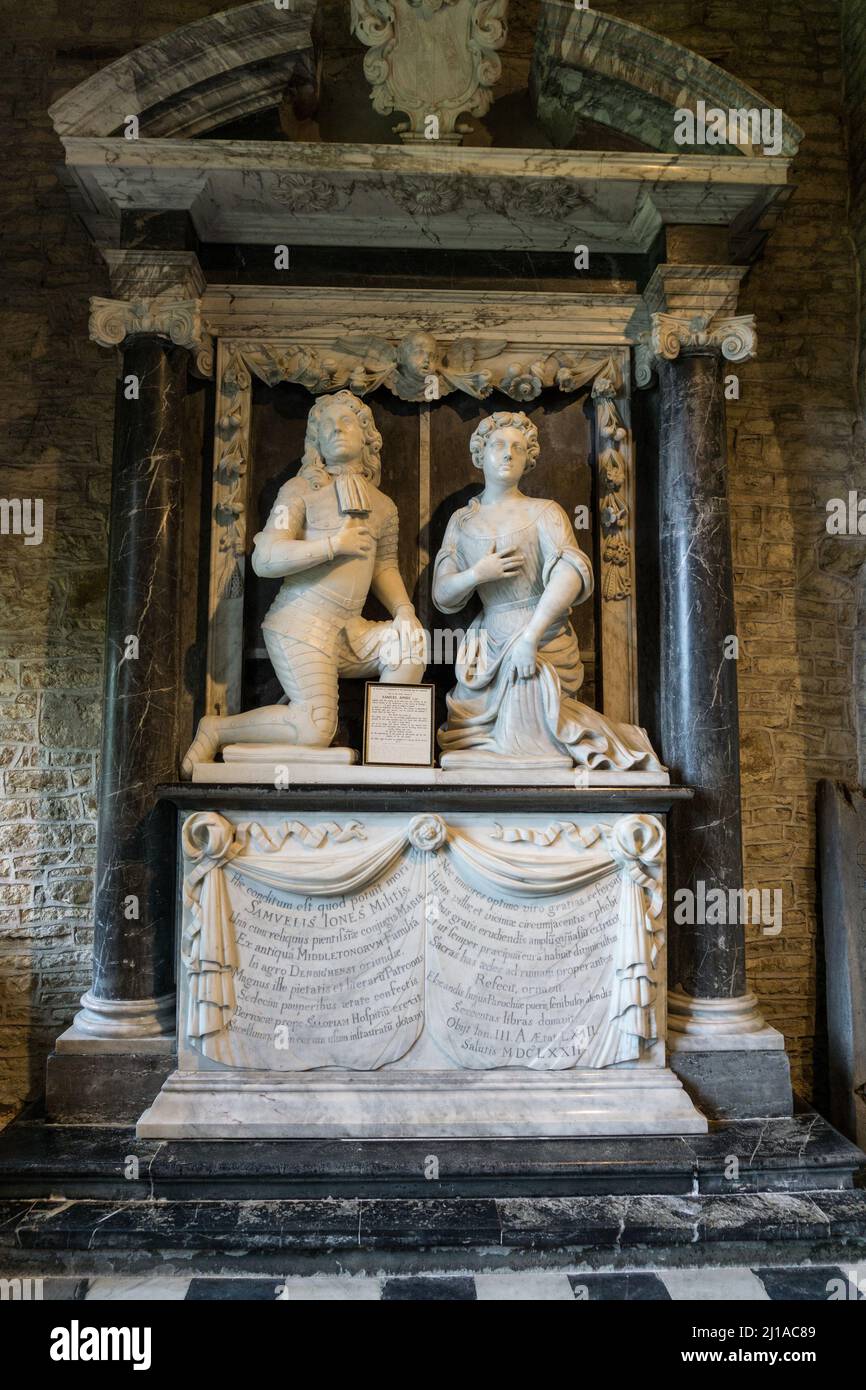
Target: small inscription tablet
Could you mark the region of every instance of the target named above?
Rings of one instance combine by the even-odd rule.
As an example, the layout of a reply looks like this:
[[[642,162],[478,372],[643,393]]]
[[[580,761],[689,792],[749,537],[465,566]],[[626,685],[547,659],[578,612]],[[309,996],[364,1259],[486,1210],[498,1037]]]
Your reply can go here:
[[[431,684],[415,685],[366,682],[363,759],[365,764],[431,766],[434,761],[434,707],[435,687]]]

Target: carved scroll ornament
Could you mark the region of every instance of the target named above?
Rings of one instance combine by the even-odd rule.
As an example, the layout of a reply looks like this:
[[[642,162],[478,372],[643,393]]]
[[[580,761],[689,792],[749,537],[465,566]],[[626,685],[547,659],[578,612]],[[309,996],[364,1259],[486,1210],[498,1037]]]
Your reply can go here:
[[[165,338],[193,352],[197,375],[209,376],[213,373],[214,351],[213,340],[202,319],[200,299],[178,301],[169,295],[146,300],[123,300],[92,297],[90,303],[89,337],[101,347],[121,346],[127,338],[139,335],[153,335]]]
[[[746,361],[755,356],[757,349],[756,319],[754,315],[720,315],[702,314],[689,318],[658,311],[651,316],[651,328],[641,338],[637,351],[638,364],[637,383],[641,387],[648,384],[653,364],[659,360],[674,360],[683,353],[711,350],[720,353],[725,360],[737,363]]]
[[[434,138],[446,143],[460,143],[463,133],[472,127],[456,125],[462,112],[482,117],[492,104],[492,89],[502,71],[497,52],[505,43],[508,0],[351,0],[351,30],[369,49],[364,62],[364,72],[372,87],[371,98],[374,109],[382,115],[402,110],[409,118],[394,128],[406,143]],[[432,132],[428,123],[430,116],[436,119]]]

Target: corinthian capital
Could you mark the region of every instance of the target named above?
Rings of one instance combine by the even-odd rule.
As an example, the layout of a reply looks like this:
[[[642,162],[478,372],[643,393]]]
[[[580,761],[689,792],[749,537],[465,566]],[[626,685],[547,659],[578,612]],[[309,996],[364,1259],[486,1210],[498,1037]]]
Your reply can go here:
[[[120,250],[107,250],[103,253],[109,266],[111,286],[116,298],[93,297],[90,302],[89,336],[92,340],[104,347],[120,346],[126,339],[139,335],[153,335],[165,338],[195,353],[195,370],[201,375],[211,375],[213,368],[213,341],[201,314],[201,297],[205,281],[194,253]]]

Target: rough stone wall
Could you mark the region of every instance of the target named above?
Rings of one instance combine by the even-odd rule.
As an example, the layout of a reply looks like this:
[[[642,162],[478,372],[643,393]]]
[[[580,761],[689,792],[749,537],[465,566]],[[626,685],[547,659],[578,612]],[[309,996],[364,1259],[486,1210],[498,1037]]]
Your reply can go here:
[[[86,340],[88,295],[109,292],[104,266],[70,210],[55,173],[63,154],[46,112],[54,99],[120,55],[172,28],[224,7],[201,0],[77,0],[75,5],[22,6],[3,2],[0,30],[0,133],[5,157],[0,189],[0,415],[3,427],[0,498],[42,498],[44,538],[40,545],[25,545],[23,536],[0,535],[0,1119],[40,1086],[46,1050],[75,1011],[80,995],[89,986],[96,757],[99,731],[108,508],[116,361]]]
[[[850,225],[857,258],[860,306],[858,351],[854,365],[862,410],[866,405],[866,273],[866,4],[861,0],[842,0],[842,15],[845,117],[848,140],[850,176]],[[860,785],[866,783],[866,579],[861,578],[857,647],[855,653],[855,671],[858,712]],[[866,494],[866,479],[860,476],[860,494]]]
[[[0,341],[0,413],[5,431],[0,497],[42,497],[45,541],[29,548],[20,536],[0,536],[0,769],[0,1107],[10,1111],[39,1084],[45,1049],[72,1014],[89,978],[94,798],[115,362],[86,340],[87,296],[108,289],[100,261],[70,213],[54,172],[62,154],[45,112],[53,99],[122,52],[225,5],[194,0],[76,0],[76,5],[24,6],[3,3],[0,129],[3,145]],[[604,8],[674,39],[721,63],[788,111],[808,132],[797,170],[799,188],[743,294],[741,310],[758,314],[761,357],[741,370],[742,400],[731,406],[731,481],[739,627],[747,885],[784,889],[785,926],[779,938],[748,932],[750,975],[770,1020],[787,1034],[797,1086],[807,1094],[811,1084],[816,1005],[814,789],[818,777],[857,778],[857,757],[852,670],[856,606],[854,549],[824,535],[825,501],[855,485],[862,458],[852,364],[857,341],[855,257],[848,227],[838,0],[606,0]],[[520,12],[511,42],[528,26],[533,6],[513,4]],[[863,40],[862,0],[846,0]]]
[[[861,0],[842,0],[842,23],[845,113],[849,152],[851,198],[850,209],[851,230],[857,255],[861,287],[861,306],[857,378],[862,402],[866,402],[866,315],[863,310],[862,287],[866,277],[866,4]]]

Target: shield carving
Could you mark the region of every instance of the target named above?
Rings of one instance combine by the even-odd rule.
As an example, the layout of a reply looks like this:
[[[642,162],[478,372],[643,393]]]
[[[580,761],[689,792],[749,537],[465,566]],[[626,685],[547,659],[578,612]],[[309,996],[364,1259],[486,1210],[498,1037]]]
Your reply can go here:
[[[395,110],[405,112],[409,120],[394,128],[405,142],[435,139],[449,143],[460,143],[462,129],[456,125],[461,114],[484,115],[492,102],[492,89],[502,70],[497,51],[505,42],[507,0],[352,0],[352,31],[371,48],[365,59],[365,73],[371,84],[374,109],[386,115]]]

